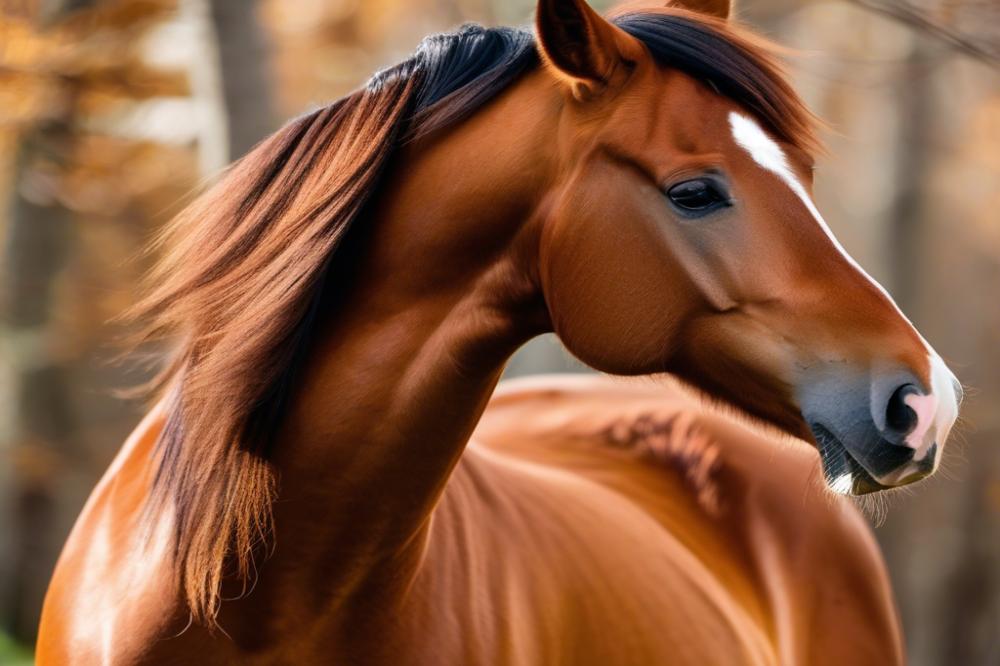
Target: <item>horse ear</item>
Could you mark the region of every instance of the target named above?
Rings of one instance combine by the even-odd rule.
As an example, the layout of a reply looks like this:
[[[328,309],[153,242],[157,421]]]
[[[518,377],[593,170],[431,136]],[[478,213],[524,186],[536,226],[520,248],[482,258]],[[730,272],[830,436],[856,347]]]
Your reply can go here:
[[[569,84],[575,97],[582,100],[592,97],[611,83],[623,65],[634,61],[643,50],[635,39],[600,16],[583,0],[539,0],[536,16],[537,39],[540,53],[552,71]]]
[[[716,17],[724,20],[729,18],[732,13],[734,0],[675,0],[667,6],[673,6]]]

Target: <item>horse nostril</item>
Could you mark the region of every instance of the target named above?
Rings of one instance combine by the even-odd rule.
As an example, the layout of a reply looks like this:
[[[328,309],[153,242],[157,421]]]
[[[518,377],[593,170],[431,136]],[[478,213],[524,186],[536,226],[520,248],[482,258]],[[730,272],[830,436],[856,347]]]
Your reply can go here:
[[[918,421],[918,414],[906,403],[906,399],[909,395],[920,394],[919,388],[912,384],[906,384],[896,389],[891,395],[886,408],[886,427],[894,434],[903,438],[916,428]]]

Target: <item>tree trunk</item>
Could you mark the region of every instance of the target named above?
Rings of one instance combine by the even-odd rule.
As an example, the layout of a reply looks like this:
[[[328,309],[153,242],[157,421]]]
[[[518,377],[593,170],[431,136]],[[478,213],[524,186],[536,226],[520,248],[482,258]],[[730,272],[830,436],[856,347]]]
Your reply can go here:
[[[228,132],[229,159],[235,159],[244,155],[257,143],[275,129],[275,114],[270,74],[269,42],[256,14],[257,3],[240,0],[210,0],[210,14],[216,40]]]
[[[244,0],[183,0],[182,9],[199,28],[198,57],[194,58],[190,74],[194,96],[202,110],[199,149],[202,174],[207,177],[214,176],[232,160],[243,156],[258,142],[275,129],[275,111],[268,69],[270,64],[268,39],[257,19],[257,3]]]

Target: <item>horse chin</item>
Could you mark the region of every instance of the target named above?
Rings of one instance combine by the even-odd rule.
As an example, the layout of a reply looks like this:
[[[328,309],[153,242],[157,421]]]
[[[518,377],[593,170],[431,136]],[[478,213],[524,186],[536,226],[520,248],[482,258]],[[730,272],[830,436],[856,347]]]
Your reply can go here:
[[[879,482],[858,461],[835,435],[822,425],[814,424],[811,427],[820,455],[825,479],[830,489],[839,494],[846,495],[864,495],[892,488]]]

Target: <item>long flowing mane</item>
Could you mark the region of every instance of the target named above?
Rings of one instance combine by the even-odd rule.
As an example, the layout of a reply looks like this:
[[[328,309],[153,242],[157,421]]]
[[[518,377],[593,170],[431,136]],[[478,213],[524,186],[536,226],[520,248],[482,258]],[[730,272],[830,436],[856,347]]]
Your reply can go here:
[[[156,469],[146,520],[173,515],[177,575],[194,617],[213,624],[222,580],[231,567],[245,581],[254,555],[269,533],[277,483],[269,451],[312,338],[331,264],[351,227],[359,220],[397,146],[461,122],[540,62],[532,34],[524,29],[465,27],[425,39],[409,59],[372,77],[365,86],[348,96],[293,121],[258,146],[170,225],[161,242],[170,249],[150,279],[150,293],[132,314],[145,325],[141,340],[169,339],[175,351],[158,378],[158,390],[166,395],[167,421],[157,446]],[[643,42],[657,61],[703,80],[750,111],[782,139],[807,150],[813,143],[812,117],[786,82],[768,45],[724,23],[678,9],[617,16],[614,23]]]

